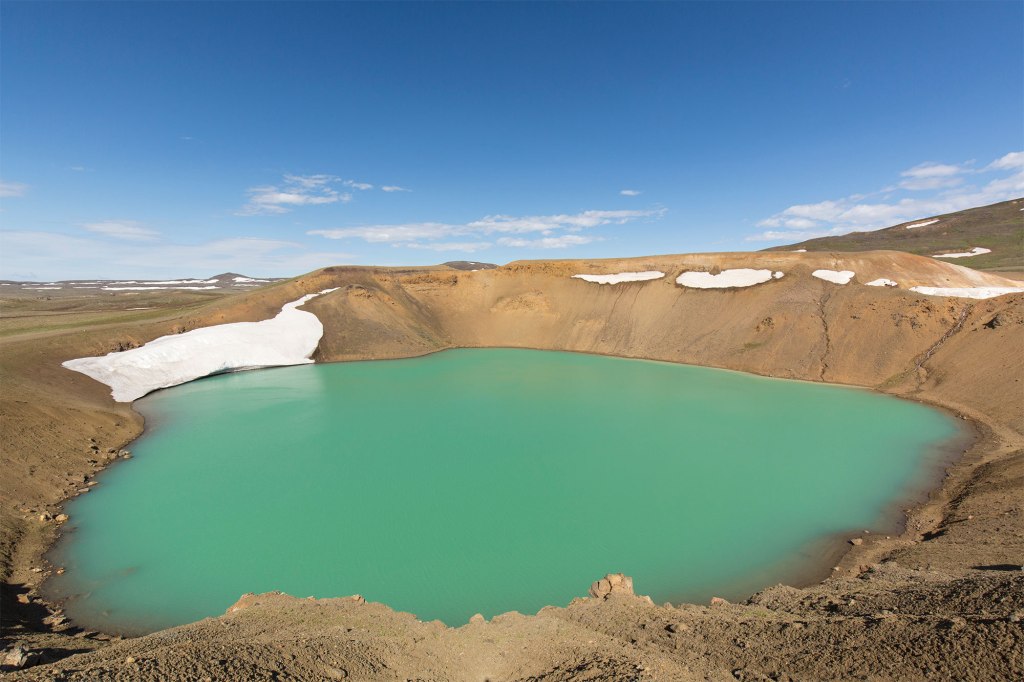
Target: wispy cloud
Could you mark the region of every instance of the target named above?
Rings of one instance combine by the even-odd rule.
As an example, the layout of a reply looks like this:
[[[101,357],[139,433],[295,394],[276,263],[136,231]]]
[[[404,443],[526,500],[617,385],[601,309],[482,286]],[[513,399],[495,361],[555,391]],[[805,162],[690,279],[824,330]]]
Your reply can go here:
[[[537,239],[530,239],[503,237],[497,240],[499,245],[520,248],[533,248],[546,249],[563,248],[590,243],[597,240],[597,238],[586,236],[570,234],[556,237],[544,237]]]
[[[157,231],[147,228],[137,221],[102,221],[102,222],[82,224],[82,227],[88,231],[108,237],[134,241],[154,240],[160,235]]]
[[[610,224],[622,224],[646,217],[659,216],[664,215],[664,208],[654,210],[589,210],[574,214],[562,214],[519,217],[500,215],[487,216],[479,220],[467,224],[467,228],[480,230],[486,234],[497,232],[511,233],[536,232],[548,232],[556,230],[576,230]]]
[[[937,189],[956,186],[963,182],[962,176],[971,170],[964,166],[946,164],[924,163],[902,172],[901,177],[905,178],[898,184],[901,188],[909,190],[924,190]]]
[[[1024,152],[1011,152],[976,171],[968,164],[957,165],[930,163],[922,164],[903,172],[899,185],[885,188],[870,195],[859,194],[815,203],[794,205],[757,223],[758,227],[770,229],[748,237],[747,241],[789,241],[878,229],[913,220],[1003,201],[1024,196]],[[973,184],[973,180],[981,180],[983,184]]]
[[[351,202],[355,196],[349,191],[340,191],[339,186],[361,192],[375,190],[375,184],[343,178],[328,174],[300,175],[285,174],[280,184],[252,187],[245,191],[249,196],[248,202],[235,213],[241,216],[268,215],[277,215],[287,213],[296,207]],[[412,191],[396,185],[385,185],[378,188],[386,193]]]
[[[335,176],[322,174],[315,175],[284,175],[282,184],[254,187],[247,190],[250,201],[235,214],[245,216],[283,214],[298,206],[319,205],[350,201],[352,197],[350,193],[342,193],[331,187],[341,180]]]
[[[638,190],[630,189],[624,189],[620,190],[619,194],[625,196],[632,197],[639,196],[642,192]]]
[[[461,233],[458,226],[441,223],[407,223],[408,224],[373,225],[350,228],[315,230],[307,231],[308,235],[315,235],[338,240],[343,239],[356,238],[373,243],[386,243],[407,242],[425,239],[429,240],[447,237]]]
[[[354,257],[350,253],[316,251],[295,242],[255,238],[226,238],[195,244],[175,244],[163,240],[131,241],[112,241],[91,236],[80,237],[57,233],[26,231],[0,232],[0,241],[5,257],[0,260],[0,278],[32,280],[142,278],[152,279],[206,276],[231,271],[260,276],[291,276],[325,266],[351,262]]]
[[[21,183],[0,181],[0,198],[7,198],[20,197],[25,195],[30,187],[27,184]]]
[[[359,239],[373,243],[386,243],[409,248],[474,251],[490,246],[486,238],[496,234],[518,234],[541,233],[540,239],[502,238],[497,240],[498,245],[523,248],[562,248],[592,242],[596,237],[574,234],[583,230],[610,225],[620,225],[646,218],[659,218],[665,213],[664,209],[644,210],[590,210],[572,214],[559,214],[526,216],[490,215],[477,220],[461,224],[431,222],[373,225],[344,228],[312,230],[307,233],[332,239]],[[472,240],[458,239],[466,237],[476,238]]]
[[[998,170],[1007,170],[1024,168],[1024,151],[1011,152],[992,162],[987,169]]]
[[[470,253],[483,250],[489,248],[493,245],[488,242],[446,242],[418,243],[412,242],[410,243],[397,243],[393,246],[417,249],[422,249],[442,252],[447,251],[454,251]]]

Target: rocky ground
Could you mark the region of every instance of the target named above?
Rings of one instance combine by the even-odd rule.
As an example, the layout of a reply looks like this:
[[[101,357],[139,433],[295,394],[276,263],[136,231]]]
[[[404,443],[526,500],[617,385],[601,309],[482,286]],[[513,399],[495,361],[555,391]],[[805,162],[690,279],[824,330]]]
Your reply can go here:
[[[592,262],[555,261],[518,263],[489,270],[330,268],[257,291],[204,303],[180,302],[140,318],[85,312],[72,326],[43,315],[33,323],[0,321],[4,478],[0,499],[0,562],[5,662],[28,665],[10,679],[546,679],[801,679],[1024,679],[1024,464],[1024,294],[981,301],[927,297],[905,290],[914,284],[959,286],[974,275],[930,259],[879,251],[866,254],[710,254]],[[326,326],[317,361],[410,356],[449,347],[498,345],[587,351],[725,367],[769,375],[866,386],[944,407],[974,424],[979,437],[948,470],[942,483],[909,512],[903,534],[860,533],[826,580],[807,587],[771,587],[741,604],[657,605],[622,590],[544,609],[535,616],[509,614],[451,629],[354,598],[307,600],[277,594],[244,596],[225,616],[128,640],[81,630],[37,596],[39,584],[51,570],[41,556],[59,532],[60,501],[90,488],[91,478],[141,431],[141,420],[129,407],[111,402],[106,387],[58,366],[62,360],[128,347],[176,330],[234,321],[266,319],[297,295],[336,286],[341,289],[308,304]],[[762,266],[787,272],[784,278],[747,289],[720,291],[684,290],[672,282],[681,270]],[[670,277],[650,283],[599,285],[572,279],[571,274],[663,270]],[[857,271],[855,283],[838,286],[809,276],[819,267]],[[879,276],[900,280],[898,289],[857,284]]]

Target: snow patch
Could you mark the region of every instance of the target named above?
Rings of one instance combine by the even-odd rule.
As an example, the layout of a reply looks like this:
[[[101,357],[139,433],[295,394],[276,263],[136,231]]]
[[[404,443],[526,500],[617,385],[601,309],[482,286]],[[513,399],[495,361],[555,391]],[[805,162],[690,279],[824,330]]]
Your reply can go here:
[[[976,299],[985,299],[1012,293],[1020,293],[1024,292],[1024,287],[943,287],[915,286],[910,290],[926,295],[969,298]]]
[[[262,279],[252,278],[241,276],[237,276],[233,278],[233,282],[270,282],[266,279]]]
[[[44,286],[42,287],[23,287],[23,289],[28,290],[59,290],[63,288],[59,286]]]
[[[220,281],[217,279],[202,280],[196,279],[186,279],[184,280],[149,281],[140,282],[141,284],[152,285],[191,284],[215,284]],[[134,284],[138,282],[130,282]]]
[[[940,221],[936,218],[911,224],[905,226],[905,229],[912,229],[926,226],[934,224]]]
[[[890,279],[884,278],[880,278],[867,283],[865,284],[868,286],[877,286],[894,287],[898,287],[898,283]]]
[[[114,291],[133,291],[156,290],[166,290],[170,289],[177,290],[210,290],[220,288],[212,284],[207,286],[132,286],[118,287],[106,286],[102,287],[103,290]]]
[[[185,333],[160,337],[138,348],[108,354],[104,356],[75,359],[62,363],[64,367],[84,374],[111,387],[114,401],[129,402],[160,388],[170,387],[213,374],[236,370],[312,363],[309,358],[316,349],[323,334],[323,326],[315,314],[296,309],[315,297],[337,290],[333,288],[305,296],[284,305],[280,313],[272,319],[256,322],[231,323],[196,329]]]
[[[974,247],[971,251],[967,252],[950,253],[933,255],[933,258],[962,258],[991,253],[992,250],[981,247]]]
[[[808,251],[805,249],[796,249],[798,250],[794,250],[791,252],[798,253],[805,253]]]
[[[811,276],[837,284],[844,285],[850,282],[855,275],[854,271],[845,270],[841,271],[837,271],[825,269],[821,269],[813,271]]]
[[[719,275],[714,275],[708,272],[691,271],[683,273],[677,277],[676,282],[681,285],[692,288],[708,289],[749,287],[783,277],[784,273],[767,269],[755,269],[741,268],[735,269],[723,270]]]
[[[645,281],[659,279],[665,276],[665,272],[655,271],[645,271],[641,272],[624,272],[610,275],[580,274],[573,275],[572,277],[581,279],[585,281],[602,284],[614,284],[624,282]]]

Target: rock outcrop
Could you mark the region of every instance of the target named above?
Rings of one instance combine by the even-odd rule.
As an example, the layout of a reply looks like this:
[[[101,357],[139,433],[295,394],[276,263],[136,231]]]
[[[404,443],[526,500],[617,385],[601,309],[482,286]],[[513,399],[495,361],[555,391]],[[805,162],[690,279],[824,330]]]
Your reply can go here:
[[[608,574],[603,578],[593,582],[588,592],[593,598],[606,599],[615,595],[634,596],[633,583],[632,578],[621,573],[616,573],[612,574]]]

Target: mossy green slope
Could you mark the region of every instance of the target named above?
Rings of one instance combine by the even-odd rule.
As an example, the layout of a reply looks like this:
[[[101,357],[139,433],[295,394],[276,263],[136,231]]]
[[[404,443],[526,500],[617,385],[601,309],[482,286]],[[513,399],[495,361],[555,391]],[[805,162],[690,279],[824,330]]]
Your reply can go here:
[[[811,251],[843,251],[897,250],[925,256],[943,253],[965,252],[977,247],[989,249],[991,253],[965,258],[943,260],[981,270],[1024,271],[1024,199],[1015,199],[995,204],[932,217],[925,217],[880,230],[868,232],[854,232],[839,236],[818,238],[783,246],[773,247],[766,251],[789,251],[800,249]],[[907,229],[907,225],[938,219],[933,224]]]

